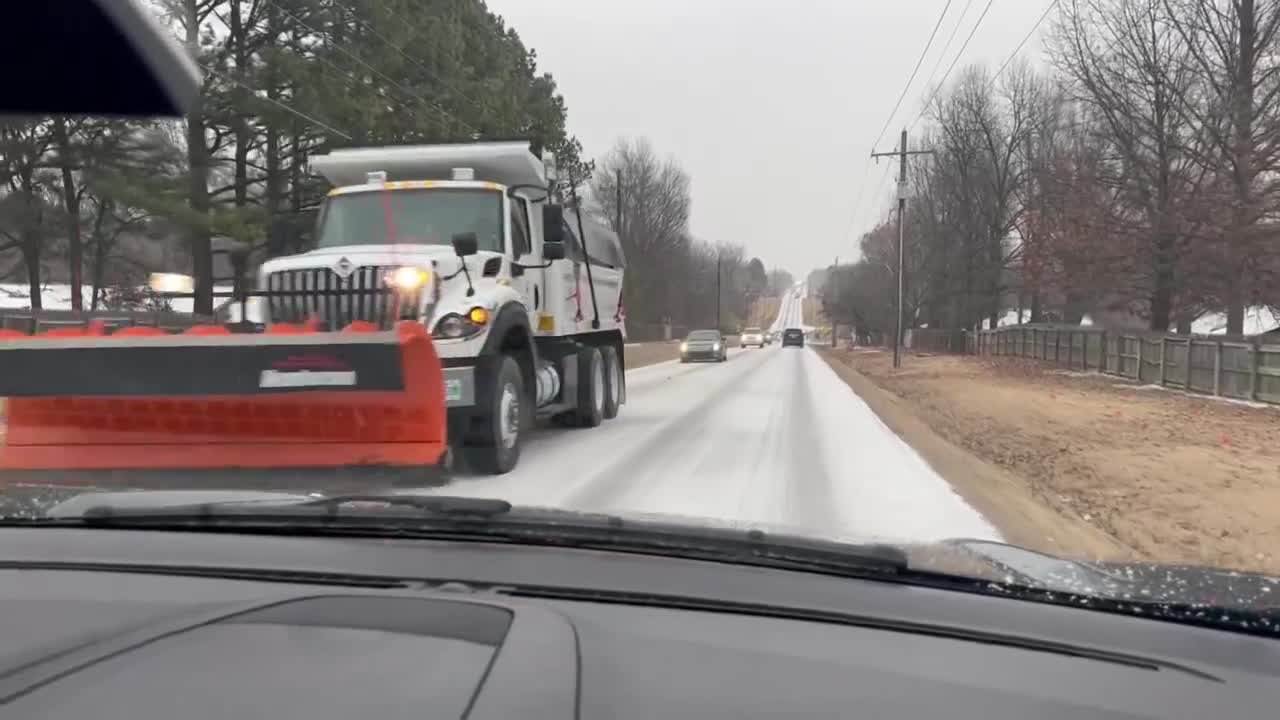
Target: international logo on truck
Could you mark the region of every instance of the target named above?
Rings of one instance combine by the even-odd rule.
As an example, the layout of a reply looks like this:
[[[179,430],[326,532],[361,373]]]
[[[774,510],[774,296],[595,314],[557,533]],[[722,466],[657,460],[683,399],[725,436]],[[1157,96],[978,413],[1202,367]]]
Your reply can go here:
[[[341,278],[345,280],[352,275],[356,268],[355,264],[343,255],[335,264],[331,266],[331,270]]]

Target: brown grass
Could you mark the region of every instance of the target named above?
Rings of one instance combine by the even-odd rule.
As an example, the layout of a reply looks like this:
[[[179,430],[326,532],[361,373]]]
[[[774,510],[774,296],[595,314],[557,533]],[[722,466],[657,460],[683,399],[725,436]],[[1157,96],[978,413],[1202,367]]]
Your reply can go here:
[[[1063,518],[1095,528],[1112,539],[1129,556],[1166,562],[1188,562],[1280,573],[1280,411],[1137,387],[1107,376],[1066,373],[1038,360],[933,355],[907,355],[900,370],[892,369],[889,353],[863,350],[829,352],[828,359],[848,367],[897,398],[937,434],[981,459],[1011,473],[1031,496]]]

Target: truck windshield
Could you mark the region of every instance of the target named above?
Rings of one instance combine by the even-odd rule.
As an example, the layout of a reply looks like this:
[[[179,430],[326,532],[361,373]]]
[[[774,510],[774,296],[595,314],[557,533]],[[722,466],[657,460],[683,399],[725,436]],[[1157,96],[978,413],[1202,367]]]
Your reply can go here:
[[[496,252],[503,251],[502,194],[497,190],[479,189],[430,188],[424,189],[373,191],[335,195],[327,199],[317,232],[317,247],[400,243],[448,245],[455,234],[472,232],[476,234],[479,249]]]

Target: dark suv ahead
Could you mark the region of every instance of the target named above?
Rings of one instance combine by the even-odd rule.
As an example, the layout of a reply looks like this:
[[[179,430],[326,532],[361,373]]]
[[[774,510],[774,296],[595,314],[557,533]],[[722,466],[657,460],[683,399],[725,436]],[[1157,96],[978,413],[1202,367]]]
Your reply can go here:
[[[787,328],[782,334],[782,347],[793,346],[804,347],[805,341],[803,330],[796,328]]]

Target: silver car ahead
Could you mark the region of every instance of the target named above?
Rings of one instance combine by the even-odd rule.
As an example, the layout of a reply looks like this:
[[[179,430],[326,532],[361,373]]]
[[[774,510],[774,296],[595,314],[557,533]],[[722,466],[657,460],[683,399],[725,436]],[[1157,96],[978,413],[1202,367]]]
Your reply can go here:
[[[722,362],[727,360],[727,344],[719,331],[715,330],[693,330],[680,344],[680,361],[684,363],[695,361],[711,361]]]

